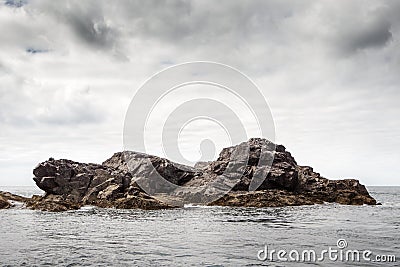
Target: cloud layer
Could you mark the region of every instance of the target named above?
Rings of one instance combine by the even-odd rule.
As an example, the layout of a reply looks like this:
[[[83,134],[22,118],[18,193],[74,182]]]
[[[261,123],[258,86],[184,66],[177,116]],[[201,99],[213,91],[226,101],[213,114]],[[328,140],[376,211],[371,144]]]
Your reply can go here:
[[[400,4],[396,1],[371,1],[367,0],[337,1],[219,1],[218,5],[210,1],[28,1],[6,0],[0,4],[0,159],[0,185],[31,184],[31,170],[36,163],[52,156],[94,162],[100,162],[122,148],[123,120],[129,103],[137,88],[151,75],[173,64],[198,60],[215,61],[230,65],[242,71],[254,80],[267,98],[275,118],[277,141],[286,145],[300,163],[310,165],[329,178],[357,177],[367,184],[398,184],[400,142],[399,138],[400,60],[399,38],[400,30]],[[207,135],[207,131],[199,129],[200,134]]]

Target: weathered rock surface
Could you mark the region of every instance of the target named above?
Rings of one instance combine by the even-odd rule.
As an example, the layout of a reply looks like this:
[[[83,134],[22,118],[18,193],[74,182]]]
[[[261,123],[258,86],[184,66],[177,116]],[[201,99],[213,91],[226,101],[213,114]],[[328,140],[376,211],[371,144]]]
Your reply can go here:
[[[26,202],[28,207],[35,209],[54,211],[61,211],[79,208],[83,205],[94,205],[102,207],[154,209],[174,208],[173,203],[151,197],[145,191],[151,193],[165,194],[170,197],[195,202],[201,202],[207,199],[207,194],[213,194],[209,188],[201,187],[210,183],[217,183],[223,193],[220,198],[208,204],[212,205],[268,207],[300,205],[307,205],[326,202],[336,202],[342,204],[357,205],[368,204],[373,205],[377,202],[370,196],[365,187],[356,180],[330,180],[322,177],[310,167],[298,165],[290,153],[281,145],[275,145],[267,140],[258,138],[252,138],[247,142],[231,147],[223,149],[216,161],[198,164],[195,168],[174,163],[166,159],[137,152],[124,152],[116,153],[102,164],[90,164],[80,163],[68,160],[57,160],[51,159],[38,165],[33,172],[35,176],[34,180],[39,187],[46,192],[46,196],[33,198]],[[227,195],[226,188],[232,189]],[[158,179],[161,175],[166,180]],[[254,180],[262,178],[258,183]]]
[[[0,209],[6,209],[10,207],[11,205],[8,201],[8,200],[4,198],[4,197],[0,195]]]
[[[249,191],[251,182],[254,176],[261,177],[261,184],[252,190],[284,189],[292,192],[299,185],[298,177],[296,169],[297,163],[291,155],[282,145],[276,145],[266,139],[252,138],[247,142],[231,147],[223,149],[216,161],[210,163],[205,169],[208,173],[220,175],[226,175],[226,169],[229,168],[228,175],[238,174],[240,178],[239,182],[235,185],[232,191]],[[232,156],[235,150],[237,154],[238,148],[243,147],[244,150],[248,149],[249,153],[243,152],[236,156]],[[261,157],[264,163],[259,163]],[[232,165],[238,166],[238,168],[232,167]]]
[[[20,196],[7,192],[0,191],[0,209],[5,209],[9,208],[13,206],[12,202],[18,202],[25,203],[30,199],[25,197]]]
[[[365,204],[372,205],[376,205],[376,200],[370,196],[364,185],[361,185],[358,180],[353,179],[339,180],[330,180],[313,171],[313,168],[306,166],[299,166],[291,154],[284,146],[278,144],[275,148],[274,159],[267,175],[263,177],[264,180],[255,192],[248,192],[249,186],[253,175],[262,170],[263,166],[257,166],[258,160],[263,147],[270,147],[271,145],[268,140],[255,138],[247,142],[250,146],[249,160],[240,182],[235,186],[231,192],[220,199],[212,202],[210,205],[232,206],[247,206],[262,207],[291,206],[315,204],[327,202],[335,202],[340,204],[353,205],[361,205]],[[223,171],[224,167],[219,166],[226,166],[229,159],[231,148],[227,148],[222,151],[217,161],[209,164],[209,168],[214,172]],[[270,153],[270,149],[264,149],[264,153]]]
[[[306,205],[321,204],[324,202],[317,198],[311,198],[307,196],[301,194],[297,194],[286,190],[270,189],[271,190],[265,190],[249,192],[244,191],[232,193],[230,193],[219,199],[209,204],[210,205],[226,206],[243,207],[272,207],[295,206]]]
[[[31,208],[50,211],[61,211],[73,209],[78,209],[84,205],[94,205],[102,207],[154,209],[170,208],[172,207],[155,199],[146,194],[137,185],[131,174],[124,167],[124,163],[122,160],[122,153],[116,153],[114,156],[103,164],[90,164],[80,163],[68,160],[57,160],[51,159],[38,165],[33,172],[35,176],[34,180],[39,187],[46,192],[46,196],[36,198],[29,202],[27,206]],[[138,168],[145,168],[138,163]],[[143,174],[142,170],[137,172]]]
[[[25,202],[26,206],[27,207],[31,209],[40,210],[44,211],[59,212],[71,210],[76,210],[82,207],[82,202],[72,201],[68,199],[63,196],[59,195],[47,194],[49,195],[43,196],[33,196],[32,198]]]

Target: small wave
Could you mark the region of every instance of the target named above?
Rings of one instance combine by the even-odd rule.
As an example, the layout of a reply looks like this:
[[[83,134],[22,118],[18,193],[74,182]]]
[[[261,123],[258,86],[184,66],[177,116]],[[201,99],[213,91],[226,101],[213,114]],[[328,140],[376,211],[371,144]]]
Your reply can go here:
[[[90,211],[94,209],[95,207],[96,206],[92,206],[89,205],[81,207],[78,211]]]
[[[19,209],[20,209],[24,208],[25,204],[22,202],[15,201],[11,200],[9,200],[10,204],[11,202],[12,208]]]
[[[190,204],[184,204],[184,208],[212,208],[212,206],[201,205],[189,203]]]
[[[393,207],[400,207],[400,203],[396,202],[384,202],[383,201],[382,206]]]

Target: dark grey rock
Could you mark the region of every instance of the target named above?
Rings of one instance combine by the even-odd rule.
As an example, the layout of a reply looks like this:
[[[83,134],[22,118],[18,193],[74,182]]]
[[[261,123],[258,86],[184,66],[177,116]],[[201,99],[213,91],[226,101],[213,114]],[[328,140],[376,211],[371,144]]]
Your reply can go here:
[[[298,205],[327,202],[355,205],[368,204],[376,204],[364,186],[354,179],[342,180],[329,180],[321,176],[308,166],[299,166],[291,154],[281,145],[276,145],[265,139],[253,138],[248,141],[222,150],[217,160],[192,167],[181,165],[159,157],[131,151],[115,153],[112,157],[101,164],[86,164],[63,159],[59,160],[50,159],[38,165],[33,172],[35,176],[34,181],[47,194],[31,201],[29,207],[34,208],[51,210],[51,202],[55,203],[54,211],[59,211],[78,208],[83,205],[89,204],[104,207],[158,209],[156,208],[170,208],[184,202],[206,202],[211,198],[214,205],[255,206],[275,206]],[[145,191],[151,194],[156,193],[161,196],[156,199],[148,195]],[[248,192],[255,183],[255,192]],[[220,200],[211,197],[220,194]],[[164,196],[165,202],[159,200]]]

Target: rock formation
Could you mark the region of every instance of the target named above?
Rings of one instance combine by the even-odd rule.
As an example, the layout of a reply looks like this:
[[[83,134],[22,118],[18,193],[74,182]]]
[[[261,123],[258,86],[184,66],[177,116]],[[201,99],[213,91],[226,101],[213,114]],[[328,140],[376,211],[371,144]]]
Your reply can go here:
[[[79,208],[83,205],[94,205],[102,207],[129,208],[154,209],[170,208],[171,207],[151,197],[144,192],[136,184],[131,174],[127,170],[122,159],[122,153],[116,153],[114,156],[102,164],[90,164],[80,163],[68,160],[57,160],[51,159],[38,165],[33,172],[35,176],[34,179],[39,188],[45,191],[46,195],[42,197],[36,197],[34,202],[27,205],[32,208],[51,211],[53,210],[60,211]],[[145,174],[140,171],[145,167],[140,165],[140,161],[149,155],[143,154],[138,158],[138,173]],[[52,203],[55,203],[54,209]]]
[[[270,142],[264,139],[254,138],[248,141],[250,149],[249,159],[244,174],[239,182],[230,193],[219,199],[210,203],[210,205],[233,206],[253,206],[257,207],[274,206],[285,206],[304,205],[328,202],[334,202],[342,204],[355,205],[360,205],[364,204],[375,205],[376,201],[369,194],[364,185],[361,185],[358,180],[353,179],[339,180],[330,180],[313,171],[313,168],[306,166],[299,166],[291,154],[283,145],[276,145],[272,166],[262,183],[255,192],[248,192],[250,182],[253,176],[262,167],[256,165],[263,146],[270,146]],[[219,167],[215,167],[221,164],[225,166],[232,148],[227,148],[222,151],[217,161],[208,165],[212,172],[218,172]]]
[[[31,200],[28,198],[16,195],[8,192],[4,192],[0,191],[0,209],[6,209],[11,207],[14,205],[11,203],[16,202],[26,203]]]
[[[10,207],[11,205],[9,201],[1,195],[0,196],[0,209],[5,209]]]
[[[375,205],[376,201],[371,197],[364,186],[354,179],[342,180],[330,180],[322,177],[310,167],[298,165],[290,153],[281,145],[276,145],[264,139],[254,138],[239,145],[223,149],[216,161],[198,164],[194,167],[184,166],[159,157],[136,152],[119,152],[101,164],[86,164],[63,159],[59,160],[50,159],[38,165],[33,172],[36,185],[47,193],[43,196],[37,196],[24,201],[28,208],[52,211],[62,211],[79,208],[84,205],[93,205],[101,207],[153,209],[173,208],[183,203],[208,203],[208,205],[262,207],[306,205],[328,202],[353,205],[360,205],[364,204]],[[9,207],[6,198],[2,199],[0,194],[0,207]],[[222,194],[216,199],[207,198],[220,189]],[[218,184],[215,188],[203,187],[210,183]],[[253,184],[257,177],[262,179],[257,183]],[[158,197],[152,197],[153,193]]]

